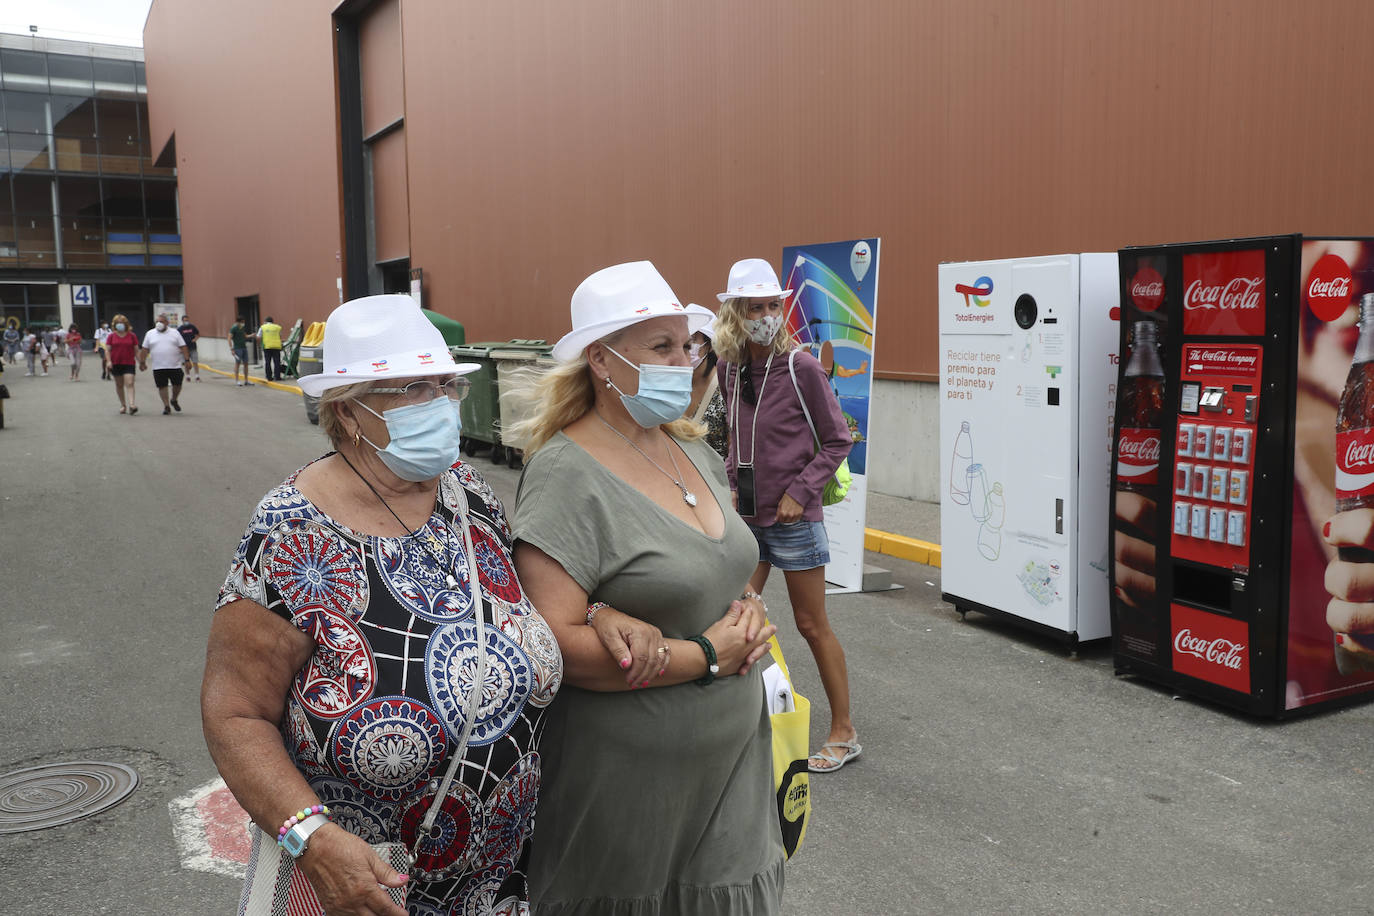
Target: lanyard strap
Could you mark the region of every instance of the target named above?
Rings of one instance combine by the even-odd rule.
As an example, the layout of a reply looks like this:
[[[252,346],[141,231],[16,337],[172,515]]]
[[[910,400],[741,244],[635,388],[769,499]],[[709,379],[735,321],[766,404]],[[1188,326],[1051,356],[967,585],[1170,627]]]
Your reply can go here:
[[[765,365],[764,377],[759,386],[755,399],[755,413],[751,422],[750,455],[748,462],[744,461],[739,449],[740,437],[734,437],[737,463],[737,467],[753,467],[756,454],[756,436],[758,407],[762,402],[774,354],[770,353]],[[732,399],[732,409],[731,426],[733,430],[739,430],[739,398],[741,366],[736,364],[735,383]]]
[[[470,529],[467,488],[460,487],[461,497],[459,515],[468,563],[470,588],[474,606],[477,659],[474,680],[465,704],[465,721],[449,766],[418,830],[413,846],[408,852],[410,864],[415,865],[421,843],[429,837],[462,760],[477,716],[486,669],[486,658],[484,602]]]

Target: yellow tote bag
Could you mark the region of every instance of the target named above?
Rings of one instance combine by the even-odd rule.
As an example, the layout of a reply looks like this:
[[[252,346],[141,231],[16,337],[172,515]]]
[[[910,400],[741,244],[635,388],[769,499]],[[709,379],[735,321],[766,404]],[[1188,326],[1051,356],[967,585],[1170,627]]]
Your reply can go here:
[[[803,843],[811,811],[808,763],[810,702],[796,691],[776,636],[770,638],[770,653],[792,689],[795,711],[771,714],[774,781],[783,845],[789,860]]]

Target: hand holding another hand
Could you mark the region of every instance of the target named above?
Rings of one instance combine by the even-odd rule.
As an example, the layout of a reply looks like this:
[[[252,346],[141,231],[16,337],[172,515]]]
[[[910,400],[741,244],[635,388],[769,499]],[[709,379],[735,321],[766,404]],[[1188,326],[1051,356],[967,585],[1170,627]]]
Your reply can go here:
[[[746,675],[750,669],[769,649],[768,639],[777,631],[776,625],[766,623],[765,610],[759,598],[734,600],[724,616],[705,631],[704,635],[715,649],[720,675]]]
[[[592,619],[592,626],[603,646],[625,673],[626,683],[632,688],[648,686],[650,679],[658,677],[667,668],[671,655],[667,642],[659,628],[608,606],[602,606]]]

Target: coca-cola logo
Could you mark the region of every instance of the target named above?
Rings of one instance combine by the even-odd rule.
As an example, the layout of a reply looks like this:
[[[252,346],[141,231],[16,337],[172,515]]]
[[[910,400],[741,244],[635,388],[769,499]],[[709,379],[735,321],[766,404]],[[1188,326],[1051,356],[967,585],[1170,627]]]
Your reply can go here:
[[[1184,306],[1186,310],[1205,309],[1238,310],[1260,309],[1263,293],[1264,277],[1251,278],[1237,277],[1222,285],[1206,286],[1200,280],[1189,284],[1185,291]]]
[[[1157,464],[1159,459],[1160,451],[1160,441],[1158,437],[1147,438],[1138,440],[1123,437],[1118,450],[1118,456],[1123,459],[1128,459],[1140,464],[1148,463]]]
[[[1176,672],[1245,693],[1250,693],[1249,650],[1249,626],[1242,621],[1184,606],[1171,603],[1172,663]]]
[[[1148,266],[1140,267],[1130,282],[1130,296],[1135,305],[1142,310],[1151,312],[1155,311],[1161,306],[1164,296],[1164,280],[1157,270]]]
[[[1333,321],[1345,312],[1350,302],[1352,277],[1350,269],[1345,260],[1336,254],[1329,253],[1324,255],[1313,265],[1305,291],[1306,301],[1313,314],[1325,322]]]
[[[1261,350],[1257,347],[1211,347],[1190,345],[1184,347],[1184,372],[1190,376],[1203,375],[1258,379],[1260,372]]]
[[[1374,469],[1374,442],[1366,442],[1353,438],[1346,443],[1341,465],[1344,470],[1354,473],[1367,472]]]
[[[1266,275],[1265,252],[1262,248],[1242,251],[1214,252],[1185,255],[1183,261],[1184,332],[1188,334],[1211,335],[1258,335],[1264,333],[1265,317]]]
[[[1235,671],[1240,670],[1245,659],[1246,645],[1222,638],[1209,639],[1193,636],[1191,629],[1182,629],[1175,635],[1174,648],[1176,652],[1192,656],[1207,662]]]
[[[1337,498],[1367,497],[1374,492],[1374,428],[1367,427],[1336,432],[1336,455],[1335,484]]]

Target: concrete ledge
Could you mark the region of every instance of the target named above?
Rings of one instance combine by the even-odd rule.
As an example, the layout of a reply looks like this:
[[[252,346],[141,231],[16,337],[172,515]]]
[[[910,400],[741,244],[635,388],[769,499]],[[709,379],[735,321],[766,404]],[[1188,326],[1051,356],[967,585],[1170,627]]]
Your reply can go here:
[[[885,554],[906,560],[936,567],[941,566],[941,549],[940,545],[896,534],[885,532],[870,528],[865,528],[865,549]]]

